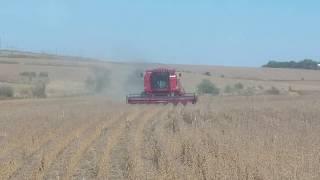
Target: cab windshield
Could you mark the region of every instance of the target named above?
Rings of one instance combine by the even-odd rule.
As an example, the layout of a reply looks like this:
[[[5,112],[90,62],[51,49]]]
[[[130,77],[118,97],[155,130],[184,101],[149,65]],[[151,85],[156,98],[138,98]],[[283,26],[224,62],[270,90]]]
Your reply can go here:
[[[169,73],[165,72],[160,72],[162,73],[156,73],[152,74],[151,79],[152,89],[167,89],[169,85]]]

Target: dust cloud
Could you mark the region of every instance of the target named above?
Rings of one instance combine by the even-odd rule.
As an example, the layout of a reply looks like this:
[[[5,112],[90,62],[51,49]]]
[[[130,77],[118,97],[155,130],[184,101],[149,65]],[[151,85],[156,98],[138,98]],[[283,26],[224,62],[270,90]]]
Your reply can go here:
[[[131,94],[140,94],[143,90],[143,77],[141,77],[141,73],[142,73],[151,66],[146,63],[141,63],[119,64],[115,63],[108,69],[110,73],[108,77],[108,82],[109,80],[108,86],[104,88],[104,89],[100,94],[109,98],[116,101],[125,102],[126,96],[126,95]]]

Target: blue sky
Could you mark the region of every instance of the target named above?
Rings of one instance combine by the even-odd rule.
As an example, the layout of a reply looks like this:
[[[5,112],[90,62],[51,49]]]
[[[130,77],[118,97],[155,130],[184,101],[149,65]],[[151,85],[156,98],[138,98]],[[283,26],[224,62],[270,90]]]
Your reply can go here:
[[[72,0],[0,0],[0,35],[2,48],[12,47],[27,50],[85,56],[125,61],[143,61],[167,63],[192,64],[205,64],[239,66],[259,66],[270,60],[299,60],[305,58],[320,60],[320,1],[312,0],[301,1],[297,0],[268,0],[263,1],[245,0],[161,0],[157,1],[153,0]]]

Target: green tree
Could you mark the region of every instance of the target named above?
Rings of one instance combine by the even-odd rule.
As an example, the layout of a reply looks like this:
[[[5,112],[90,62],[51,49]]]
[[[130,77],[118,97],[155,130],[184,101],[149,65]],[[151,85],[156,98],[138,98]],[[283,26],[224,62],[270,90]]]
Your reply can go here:
[[[275,61],[270,61],[265,65],[263,65],[263,67],[276,68],[290,68],[307,69],[311,69],[315,70],[319,69],[319,65],[318,67],[319,62],[315,61],[311,59],[304,59],[304,60],[296,62],[294,61],[285,61],[281,62]]]

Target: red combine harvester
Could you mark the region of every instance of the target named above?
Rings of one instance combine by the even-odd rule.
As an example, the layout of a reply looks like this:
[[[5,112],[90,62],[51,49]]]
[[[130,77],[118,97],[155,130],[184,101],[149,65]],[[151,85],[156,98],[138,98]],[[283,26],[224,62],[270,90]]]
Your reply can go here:
[[[180,103],[185,105],[188,103],[196,104],[197,100],[197,96],[193,93],[185,93],[182,87],[180,82],[179,77],[182,77],[180,72],[178,77],[175,70],[173,69],[158,68],[158,69],[147,70],[144,74],[144,91],[140,94],[133,94],[127,95],[126,100],[128,104],[167,104],[169,103],[178,104]]]

